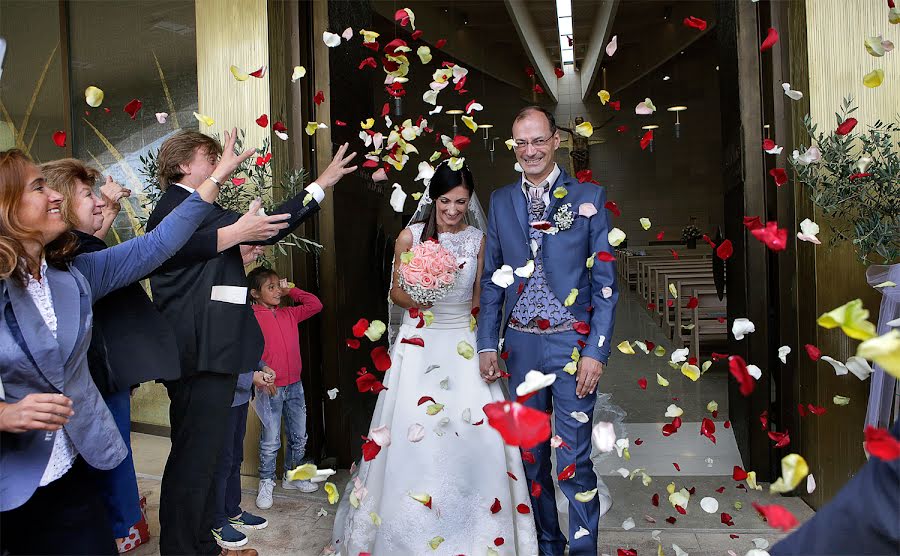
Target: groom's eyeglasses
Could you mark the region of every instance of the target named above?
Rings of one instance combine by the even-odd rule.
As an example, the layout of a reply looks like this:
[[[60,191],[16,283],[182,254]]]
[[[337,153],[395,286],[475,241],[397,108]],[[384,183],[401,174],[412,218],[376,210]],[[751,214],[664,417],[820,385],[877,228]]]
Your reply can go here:
[[[548,145],[552,138],[538,138],[531,141],[519,140],[515,140],[515,146],[516,150],[525,150],[529,144],[536,149],[540,149]]]

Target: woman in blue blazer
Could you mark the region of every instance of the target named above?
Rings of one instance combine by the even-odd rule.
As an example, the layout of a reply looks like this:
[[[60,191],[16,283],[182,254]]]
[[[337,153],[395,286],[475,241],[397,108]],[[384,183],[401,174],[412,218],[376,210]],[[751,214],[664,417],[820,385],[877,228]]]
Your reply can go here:
[[[0,151],[0,378],[4,391],[0,414],[0,552],[12,554],[116,554],[116,549],[103,501],[87,468],[112,469],[124,459],[128,451],[111,415],[92,380],[87,361],[93,317],[92,302],[147,275],[179,250],[211,209],[218,194],[218,187],[253,150],[234,155],[234,131],[226,136],[225,154],[211,176],[152,232],[105,250],[74,256],[76,243],[59,211],[63,196],[46,186],[38,167],[20,150]],[[284,217],[258,217],[261,226]]]

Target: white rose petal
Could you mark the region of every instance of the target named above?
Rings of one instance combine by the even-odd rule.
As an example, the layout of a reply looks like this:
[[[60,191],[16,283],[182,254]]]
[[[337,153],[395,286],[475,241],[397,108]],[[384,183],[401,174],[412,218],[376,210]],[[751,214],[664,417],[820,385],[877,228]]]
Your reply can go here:
[[[351,39],[353,35],[353,31],[351,27],[347,27],[349,28],[345,29],[341,36],[342,36],[342,38],[348,41],[351,40]]]
[[[679,545],[672,543],[672,547],[675,553],[675,556],[688,556],[690,555],[678,546]]]
[[[330,400],[335,400],[339,392],[339,388],[334,388],[332,389],[327,390],[327,394]]]
[[[630,517],[624,521],[622,525],[623,529],[627,531],[628,530],[633,529],[635,526],[634,518]]]
[[[679,417],[683,414],[683,410],[675,404],[670,404],[667,408],[665,415],[665,417],[670,418]]]
[[[502,267],[494,271],[491,279],[494,284],[502,288],[508,288],[514,282],[513,271],[512,267],[508,265],[503,265]]]
[[[169,114],[165,112],[161,112],[155,114],[157,121],[161,124],[165,124],[169,115]]]
[[[639,222],[641,226],[644,230],[648,230],[650,229],[652,225],[650,219],[645,217],[639,218]]]
[[[687,360],[687,357],[689,353],[689,348],[680,348],[682,349],[677,349],[672,353],[670,357],[672,362],[676,364],[681,363]]]
[[[596,207],[591,203],[583,203],[579,205],[578,212],[579,215],[589,218],[596,214],[598,212]]]
[[[471,424],[472,420],[471,419],[471,410],[470,408],[466,408],[462,413],[461,419],[462,417],[463,422],[470,424]]]
[[[613,424],[608,422],[599,422],[593,427],[592,434],[592,441],[595,448],[602,453],[606,453],[610,452],[615,448],[616,436]]]
[[[407,195],[402,189],[399,183],[394,183],[392,187],[393,191],[390,200],[390,204],[393,209],[398,213],[402,213],[407,196]]]
[[[790,83],[782,83],[783,91],[784,89],[784,94],[793,100],[797,101],[803,98],[803,93],[792,89]]]
[[[589,422],[589,418],[586,413],[579,411],[574,411],[570,413],[571,417],[580,423],[584,424]]]
[[[613,36],[607,45],[605,49],[606,55],[612,57],[617,50],[617,36]]]
[[[733,322],[732,329],[732,334],[736,340],[742,340],[746,334],[755,332],[755,326],[753,322],[746,318],[738,318]]]
[[[418,173],[414,181],[424,180],[425,184],[429,183],[435,172],[435,168],[430,165],[427,161],[421,161],[418,166]]]
[[[582,526],[575,532],[573,536],[576,540],[581,538],[590,534],[589,530],[586,529]]]
[[[408,440],[413,443],[421,441],[424,437],[425,429],[420,423],[414,423],[409,426],[408,431]]]
[[[800,224],[801,232],[798,232],[797,236],[799,240],[810,242],[817,245],[821,245],[821,241],[816,237],[820,230],[819,226],[808,218],[805,218]]]
[[[391,441],[391,437],[390,430],[385,425],[370,430],[369,435],[370,439],[374,441],[378,445],[382,447],[386,447],[390,445]]]
[[[533,275],[535,268],[534,260],[528,260],[524,266],[518,268],[514,270],[515,275],[524,278],[529,278]]]
[[[433,115],[441,113],[443,109],[443,105],[437,105],[433,110],[429,111],[428,115]]]
[[[812,473],[807,476],[807,491],[810,495],[811,494],[815,491],[816,487],[816,482]],[[762,547],[760,548],[764,548],[766,547]]]
[[[847,366],[829,356],[821,356],[820,359],[827,362],[832,365],[834,369],[837,376],[840,376],[848,374],[848,370]]]
[[[872,374],[873,369],[865,359],[857,356],[851,356],[847,361],[845,365],[847,369],[861,380],[865,380]]]
[[[623,468],[618,468],[616,472],[622,476],[624,478],[628,478],[630,474],[630,470]]]
[[[615,447],[618,457],[623,457],[624,451],[628,449],[630,443],[628,438],[624,438],[620,439],[617,439],[615,443]]]
[[[550,374],[545,374],[537,370],[531,370],[526,373],[524,380],[517,386],[516,391],[517,396],[524,396],[547,387],[553,384],[558,376],[554,373]]]
[[[291,79],[292,82],[295,82],[302,78],[306,75],[306,69],[302,66],[295,66],[293,69]]]
[[[339,35],[325,31],[323,34],[323,42],[330,48],[336,47],[341,44],[341,38]]]
[[[786,364],[787,363],[786,359],[788,354],[790,354],[792,350],[790,346],[785,345],[778,348],[778,356],[782,363]]]
[[[601,294],[603,298],[607,299],[611,297],[613,295],[613,291],[611,287],[607,286],[601,289]]]
[[[614,227],[608,233],[608,240],[610,245],[614,247],[619,245],[626,239],[626,235],[621,229]]]
[[[719,503],[715,498],[711,497],[705,497],[701,499],[700,504],[701,508],[707,513],[713,514],[717,512],[719,508]]]
[[[748,364],[747,367],[748,374],[750,374],[754,379],[759,380],[761,377],[762,373],[761,369],[757,366],[752,364]]]

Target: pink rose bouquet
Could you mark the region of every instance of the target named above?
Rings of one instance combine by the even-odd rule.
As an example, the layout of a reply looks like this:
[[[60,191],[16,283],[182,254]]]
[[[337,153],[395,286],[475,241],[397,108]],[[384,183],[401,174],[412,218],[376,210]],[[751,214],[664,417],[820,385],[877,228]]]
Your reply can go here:
[[[410,251],[401,254],[401,263],[398,274],[401,288],[408,294],[420,305],[432,305],[446,295],[453,287],[459,267],[456,257],[441,246],[437,241],[427,241],[417,245]]]

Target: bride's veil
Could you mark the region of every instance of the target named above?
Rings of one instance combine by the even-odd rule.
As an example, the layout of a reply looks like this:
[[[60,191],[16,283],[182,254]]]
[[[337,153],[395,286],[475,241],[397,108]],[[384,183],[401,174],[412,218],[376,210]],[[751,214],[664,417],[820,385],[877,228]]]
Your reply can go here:
[[[394,276],[396,271],[392,262],[389,286],[387,294],[388,308],[388,336],[389,348],[393,346],[403,318],[404,309],[395,305],[391,299],[390,293],[394,286]],[[413,215],[406,225],[408,227],[413,224],[427,221],[434,207],[433,200],[430,195],[430,184],[434,171],[432,170],[424,174],[425,190],[420,199]],[[476,194],[472,194],[464,221],[469,225],[477,228],[487,234],[487,218]],[[440,164],[446,164],[446,160]]]

